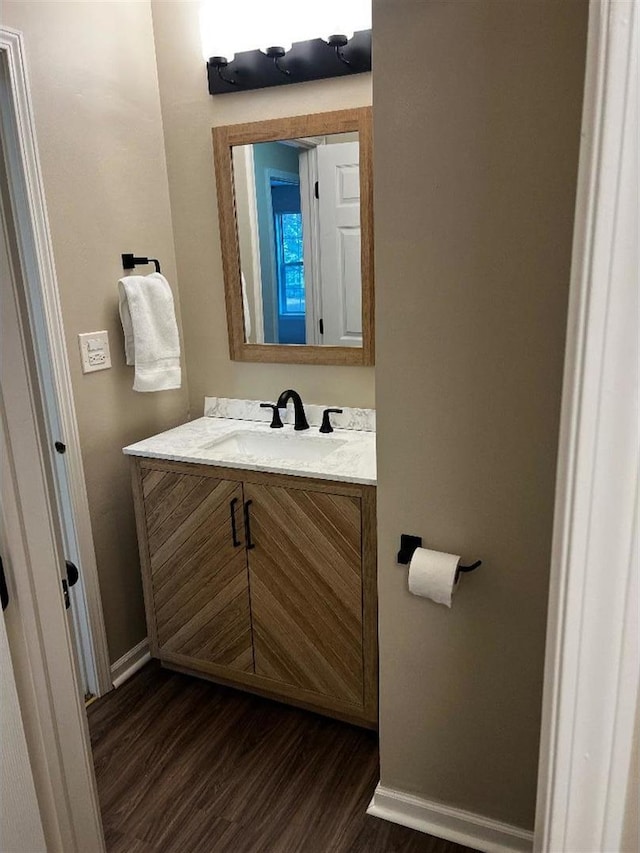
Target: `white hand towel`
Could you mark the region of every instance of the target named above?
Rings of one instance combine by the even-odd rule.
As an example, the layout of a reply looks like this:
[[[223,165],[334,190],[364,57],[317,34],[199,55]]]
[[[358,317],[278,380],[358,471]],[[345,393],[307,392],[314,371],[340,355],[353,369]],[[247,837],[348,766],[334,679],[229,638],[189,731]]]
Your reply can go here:
[[[145,276],[127,276],[118,281],[120,316],[124,332],[126,363],[135,366],[133,390],[143,392],[175,389],[181,386],[180,345],[173,298],[170,286],[164,276],[158,272]]]

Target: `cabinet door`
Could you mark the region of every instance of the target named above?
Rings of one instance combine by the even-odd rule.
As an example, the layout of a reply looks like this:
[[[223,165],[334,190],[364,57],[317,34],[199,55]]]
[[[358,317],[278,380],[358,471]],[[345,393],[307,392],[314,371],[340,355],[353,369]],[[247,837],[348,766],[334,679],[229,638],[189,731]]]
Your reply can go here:
[[[244,672],[253,671],[253,662],[248,587],[248,575],[242,514],[242,485],[235,482],[208,477],[150,468],[142,470],[142,487],[156,634],[157,654],[177,655],[197,661],[204,661]],[[232,510],[234,514],[238,545],[234,545],[232,533]]]
[[[362,706],[363,702],[363,642],[361,548],[361,507],[359,498],[314,491],[244,483],[254,549],[249,551],[251,603],[256,674],[312,692]]]

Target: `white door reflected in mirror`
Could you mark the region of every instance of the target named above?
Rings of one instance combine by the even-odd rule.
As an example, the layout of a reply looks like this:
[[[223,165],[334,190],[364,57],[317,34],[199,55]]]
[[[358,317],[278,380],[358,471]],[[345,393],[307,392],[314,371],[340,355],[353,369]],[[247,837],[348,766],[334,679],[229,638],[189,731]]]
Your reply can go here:
[[[245,342],[250,343],[362,347],[362,308],[359,153],[358,132],[232,146],[235,203],[243,295]]]

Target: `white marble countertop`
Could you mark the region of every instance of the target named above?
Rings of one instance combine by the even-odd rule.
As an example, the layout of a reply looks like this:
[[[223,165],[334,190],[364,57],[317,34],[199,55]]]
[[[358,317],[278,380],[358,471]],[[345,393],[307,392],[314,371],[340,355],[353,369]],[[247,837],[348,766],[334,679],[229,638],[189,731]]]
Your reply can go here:
[[[331,434],[320,434],[316,426],[298,433],[287,423],[282,430],[272,430],[264,423],[228,418],[203,417],[123,448],[123,452],[128,455],[233,468],[324,479],[368,485],[376,485],[375,433],[355,430],[337,429]],[[292,457],[283,456],[278,458],[254,455],[217,447],[215,443],[233,435],[241,433],[265,434],[265,442],[274,433],[285,442],[292,442]],[[336,445],[333,451],[312,461],[296,459],[295,442],[301,438],[312,438],[315,446],[320,442]]]

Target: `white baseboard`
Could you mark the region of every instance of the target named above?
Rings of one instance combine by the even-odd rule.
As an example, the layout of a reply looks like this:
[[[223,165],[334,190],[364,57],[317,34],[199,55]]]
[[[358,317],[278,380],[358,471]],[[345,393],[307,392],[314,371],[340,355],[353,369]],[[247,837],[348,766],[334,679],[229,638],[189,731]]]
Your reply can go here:
[[[150,660],[150,656],[148,639],[146,638],[127,652],[119,659],[111,665],[111,675],[114,688],[118,688],[141,668]]]
[[[451,841],[468,846],[484,853],[528,853],[532,850],[533,840],[533,833],[477,814],[431,801],[396,790],[378,785],[367,810],[368,814]]]

